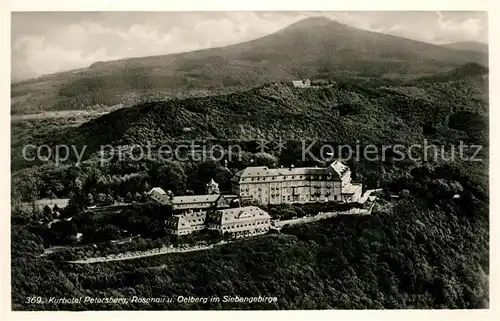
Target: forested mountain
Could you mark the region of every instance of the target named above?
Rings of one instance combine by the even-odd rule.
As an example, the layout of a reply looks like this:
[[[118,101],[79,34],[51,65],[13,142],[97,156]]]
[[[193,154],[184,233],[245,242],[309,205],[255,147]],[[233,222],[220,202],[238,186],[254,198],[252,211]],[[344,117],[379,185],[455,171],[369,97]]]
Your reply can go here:
[[[132,108],[121,109],[90,121],[76,128],[70,128],[61,136],[66,143],[87,145],[89,152],[104,144],[125,145],[135,144],[144,145],[172,141],[196,139],[235,140],[251,140],[263,137],[271,139],[315,139],[340,143],[353,143],[357,140],[367,143],[409,143],[422,138],[422,127],[442,126],[448,117],[457,112],[466,110],[484,117],[488,114],[487,98],[488,86],[485,67],[474,64],[462,66],[433,78],[416,80],[414,84],[389,86],[384,84],[360,85],[348,82],[329,84],[307,89],[295,88],[286,83],[276,83],[255,88],[248,91],[208,97],[146,103]],[[482,125],[487,123],[486,117]]]
[[[46,197],[56,190],[58,197],[67,197],[69,189],[59,187],[57,176],[65,177],[66,167],[59,168],[52,163],[32,162],[23,160],[22,149],[25,144],[30,144],[55,146],[59,144],[74,145],[80,152],[85,146],[84,159],[98,158],[97,153],[104,145],[122,146],[126,149],[132,145],[168,145],[175,148],[176,144],[193,140],[200,144],[204,141],[227,144],[235,143],[255,151],[256,146],[251,143],[262,138],[272,140],[287,139],[290,155],[282,157],[290,164],[299,165],[300,154],[294,155],[291,140],[300,148],[302,141],[316,141],[329,144],[402,144],[406,146],[431,141],[439,145],[464,143],[488,145],[488,78],[480,65],[468,64],[435,78],[421,79],[411,84],[389,85],[382,82],[360,85],[356,82],[332,83],[306,89],[295,88],[286,83],[275,83],[255,88],[248,91],[216,96],[146,103],[130,108],[121,109],[77,126],[61,126],[60,122],[55,126],[49,122],[22,122],[17,125],[12,148],[13,192],[20,192],[22,200],[28,200],[35,196]],[[73,153],[65,166],[71,166]],[[139,168],[143,165],[133,164],[132,168]],[[28,167],[43,165],[38,169]],[[111,174],[120,174],[119,170]]]
[[[400,78],[412,78],[449,70],[463,63],[474,62],[487,65],[487,53],[458,50],[379,33],[371,32],[347,26],[325,18],[309,18],[291,25],[271,35],[251,41],[229,46],[176,54],[95,63],[87,68],[55,74],[11,85],[12,113],[27,113],[46,110],[84,109],[97,104],[110,106],[118,104],[131,105],[150,100],[161,100],[168,98],[198,96],[242,90],[276,81],[287,81],[298,78],[322,78],[335,79],[377,77]]]
[[[486,78],[488,75],[488,68],[476,63],[468,63],[457,67],[447,72],[440,73],[430,76],[421,77],[409,82],[409,84],[415,83],[436,82],[444,82],[455,81],[459,79],[465,80],[470,79],[473,83],[475,80],[475,78],[482,77]],[[484,92],[487,93],[487,84],[484,88]]]
[[[470,51],[480,52],[487,53],[488,51],[488,44],[483,43],[474,41],[464,41],[460,42],[455,42],[442,45],[444,47],[457,50]]]

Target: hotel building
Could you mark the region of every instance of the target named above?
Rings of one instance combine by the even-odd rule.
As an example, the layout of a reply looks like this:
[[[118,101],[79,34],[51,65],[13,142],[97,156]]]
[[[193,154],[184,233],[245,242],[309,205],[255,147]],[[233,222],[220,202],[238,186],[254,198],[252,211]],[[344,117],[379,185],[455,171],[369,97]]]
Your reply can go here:
[[[249,167],[235,174],[232,180],[232,192],[238,195],[242,201],[247,200],[255,200],[263,204],[297,203],[320,202],[332,201],[343,202],[356,202],[361,196],[362,189],[361,184],[355,184],[351,183],[351,173],[349,167],[337,160],[333,162],[328,166],[324,168],[313,167],[293,168],[295,167],[271,169],[265,166]]]

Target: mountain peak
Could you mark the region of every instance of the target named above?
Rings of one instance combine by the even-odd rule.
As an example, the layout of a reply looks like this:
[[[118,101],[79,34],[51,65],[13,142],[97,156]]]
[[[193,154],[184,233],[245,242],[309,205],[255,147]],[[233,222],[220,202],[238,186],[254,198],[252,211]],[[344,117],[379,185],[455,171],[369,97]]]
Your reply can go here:
[[[322,16],[313,16],[298,21],[292,24],[285,28],[286,29],[308,28],[336,26],[337,27],[342,26],[346,26],[338,22],[327,18]]]

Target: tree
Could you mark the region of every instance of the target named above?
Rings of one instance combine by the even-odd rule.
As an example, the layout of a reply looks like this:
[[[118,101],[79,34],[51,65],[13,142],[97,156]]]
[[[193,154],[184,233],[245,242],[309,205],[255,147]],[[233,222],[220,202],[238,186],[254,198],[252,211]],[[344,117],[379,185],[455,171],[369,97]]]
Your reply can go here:
[[[46,216],[50,216],[52,214],[52,210],[48,204],[44,206],[43,211],[44,215]]]
[[[99,233],[102,235],[102,239],[113,240],[118,239],[120,236],[120,229],[114,225],[108,224],[102,229],[102,233]]]
[[[56,203],[53,207],[53,212],[57,215],[55,216],[59,216],[60,215],[60,211],[61,211],[57,204]]]
[[[115,201],[112,195],[111,194],[107,194],[106,196],[106,200],[105,203],[110,205],[114,204]]]
[[[81,179],[77,178],[76,178],[74,182],[74,186],[77,191],[80,191],[82,189],[83,185],[83,183]]]
[[[186,175],[183,169],[179,163],[175,162],[168,162],[168,163],[159,167],[156,171],[156,176],[161,186],[167,189],[171,190],[176,194],[181,194],[185,191],[186,187]]]
[[[57,198],[57,197],[52,190],[49,190],[47,194],[48,194],[50,200],[52,200],[56,198]]]
[[[99,203],[102,204],[106,202],[106,198],[107,200],[106,194],[102,193],[99,193],[97,198]]]
[[[276,167],[278,161],[276,157],[270,154],[263,152],[259,152],[254,155],[255,161],[255,165],[258,166],[266,166],[270,168]]]
[[[74,237],[77,232],[77,227],[74,222],[70,221],[62,220],[51,225],[51,230],[54,234],[54,241],[59,244],[70,244],[74,241]]]
[[[90,193],[88,193],[87,196],[87,200],[89,204],[89,205],[93,205],[94,203],[94,198],[92,194]]]
[[[408,198],[410,195],[410,193],[408,189],[403,189],[400,193],[400,197],[404,198]]]
[[[146,181],[144,181],[144,189],[146,192],[150,190],[151,188],[148,182]]]

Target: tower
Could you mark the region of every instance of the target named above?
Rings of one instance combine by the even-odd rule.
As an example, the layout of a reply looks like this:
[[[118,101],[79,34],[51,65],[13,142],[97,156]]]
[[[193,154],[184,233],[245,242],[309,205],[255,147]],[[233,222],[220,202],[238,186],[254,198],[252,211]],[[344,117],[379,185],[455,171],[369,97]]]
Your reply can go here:
[[[208,184],[207,182],[206,189],[206,193],[209,194],[220,194],[219,187],[219,186],[212,178]]]

